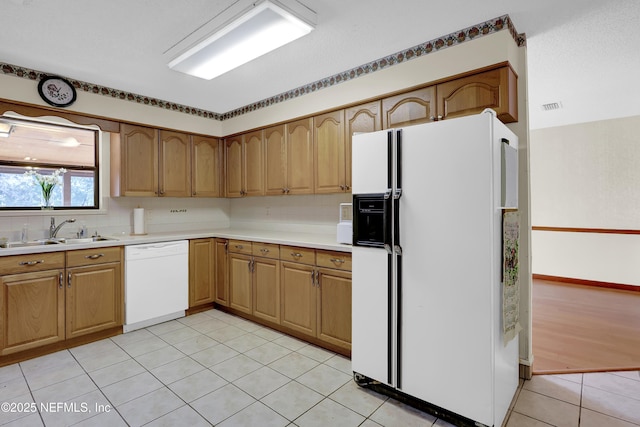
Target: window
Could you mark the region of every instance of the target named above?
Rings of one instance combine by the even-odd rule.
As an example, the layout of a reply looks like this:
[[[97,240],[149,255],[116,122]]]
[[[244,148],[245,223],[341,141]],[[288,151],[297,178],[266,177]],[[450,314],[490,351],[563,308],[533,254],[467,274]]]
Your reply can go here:
[[[53,209],[99,209],[98,167],[99,131],[94,129],[0,116],[0,210],[38,210],[45,206],[48,192],[50,196],[49,206]]]

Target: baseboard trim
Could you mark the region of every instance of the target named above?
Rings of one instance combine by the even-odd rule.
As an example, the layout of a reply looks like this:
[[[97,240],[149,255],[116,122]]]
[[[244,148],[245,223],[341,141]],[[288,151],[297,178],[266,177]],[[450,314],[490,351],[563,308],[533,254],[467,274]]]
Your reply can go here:
[[[590,280],[563,277],[547,275],[537,274],[533,274],[532,277],[535,280],[542,280],[573,284],[588,286],[621,290],[636,292],[640,292],[640,286],[607,282],[594,281]]]

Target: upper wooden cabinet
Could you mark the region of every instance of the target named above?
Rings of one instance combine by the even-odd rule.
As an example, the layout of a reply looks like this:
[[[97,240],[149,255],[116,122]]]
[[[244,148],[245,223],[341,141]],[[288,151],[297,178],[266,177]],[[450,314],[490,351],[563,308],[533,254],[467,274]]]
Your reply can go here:
[[[177,132],[160,130],[159,148],[159,180],[158,195],[168,197],[187,197],[191,196],[191,147],[189,135]]]
[[[227,197],[240,197],[247,196],[264,195],[264,154],[263,131],[257,131],[229,138],[225,142],[226,178],[225,183],[226,189],[225,193]]]
[[[265,153],[265,193],[269,195],[290,194],[313,194],[313,172],[314,168],[313,157],[313,140],[311,127],[312,119],[302,119],[282,125],[275,126],[265,129],[264,133]]]
[[[119,145],[114,143],[118,141],[111,141],[112,153],[115,149],[119,149],[118,155],[112,157],[112,165],[115,161],[120,164],[119,173],[119,187],[113,185],[114,173],[112,168],[112,191],[117,193],[113,195],[132,196],[158,196],[158,165],[158,130],[134,125],[122,124],[120,134]]]
[[[279,125],[265,129],[264,134],[265,173],[265,194],[270,195],[286,194],[286,183],[287,173],[285,131],[285,125]]]
[[[197,136],[192,136],[191,161],[192,168],[191,181],[192,197],[220,197],[222,192],[222,168],[223,146],[217,138]]]
[[[435,104],[436,102],[436,90],[435,86],[428,87],[386,98],[382,100],[382,108],[383,112],[382,123],[385,129],[408,126],[432,121],[437,117]]]
[[[316,167],[314,163],[312,125],[312,118],[293,121],[285,125],[286,132],[286,194],[313,194],[313,189],[314,171]]]
[[[451,118],[480,113],[486,108],[490,108],[496,111],[498,118],[505,123],[517,121],[517,77],[509,65],[500,68],[457,79],[436,85],[437,97],[437,107],[438,115],[443,119]]]
[[[347,191],[346,174],[345,124],[344,113],[344,109],[316,116],[313,118],[314,140],[314,156],[315,172],[314,187],[315,193],[334,193]]]
[[[220,197],[222,192],[222,157],[223,149],[218,139],[172,131],[168,131],[126,124],[121,124],[121,134],[111,134],[111,196],[122,196],[149,197],[157,196],[166,197]]]
[[[238,136],[229,138],[225,140],[225,170],[226,174],[225,185],[225,197],[243,197],[243,172],[242,149],[242,135]]]

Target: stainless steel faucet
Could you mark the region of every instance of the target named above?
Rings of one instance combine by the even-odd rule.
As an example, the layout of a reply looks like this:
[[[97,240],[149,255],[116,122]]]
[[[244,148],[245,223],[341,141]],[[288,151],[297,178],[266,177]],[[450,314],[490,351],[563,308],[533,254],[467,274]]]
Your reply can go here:
[[[49,238],[54,239],[52,238],[56,238],[58,232],[63,225],[67,223],[72,223],[76,221],[76,219],[74,218],[68,219],[64,221],[57,226],[55,224],[55,218],[51,217],[50,229]]]

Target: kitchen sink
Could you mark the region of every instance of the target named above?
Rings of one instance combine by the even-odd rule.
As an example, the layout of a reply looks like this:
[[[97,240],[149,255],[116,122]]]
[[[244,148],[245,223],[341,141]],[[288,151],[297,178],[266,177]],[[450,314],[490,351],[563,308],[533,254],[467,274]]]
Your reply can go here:
[[[118,239],[101,236],[91,236],[93,237],[81,238],[63,238],[45,239],[41,239],[25,242],[17,241],[13,242],[0,240],[0,248],[13,248],[30,247],[46,245],[75,244],[108,241],[115,241]]]
[[[0,247],[5,248],[16,248],[33,246],[52,245],[62,244],[64,242],[59,239],[41,239],[32,241],[24,242],[19,241],[13,242],[6,241],[0,244]]]
[[[63,238],[63,243],[70,244],[89,243],[93,242],[110,241],[114,241],[118,239],[102,236],[90,236],[92,237],[80,238]]]

